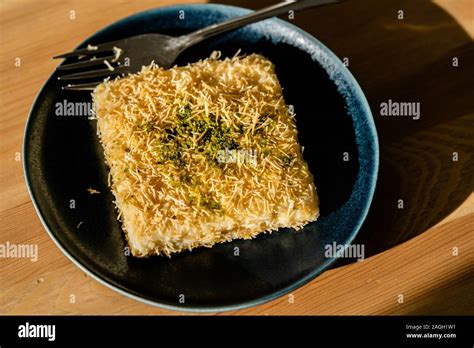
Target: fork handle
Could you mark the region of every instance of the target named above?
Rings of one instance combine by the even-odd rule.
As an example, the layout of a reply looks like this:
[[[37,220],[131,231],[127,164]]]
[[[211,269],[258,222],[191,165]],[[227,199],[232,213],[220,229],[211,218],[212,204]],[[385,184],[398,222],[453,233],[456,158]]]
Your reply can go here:
[[[218,23],[183,36],[179,39],[182,39],[185,47],[188,47],[216,35],[224,33],[258,21],[283,14],[290,10],[297,11],[313,7],[341,2],[337,0],[288,0],[262,9],[224,22]]]

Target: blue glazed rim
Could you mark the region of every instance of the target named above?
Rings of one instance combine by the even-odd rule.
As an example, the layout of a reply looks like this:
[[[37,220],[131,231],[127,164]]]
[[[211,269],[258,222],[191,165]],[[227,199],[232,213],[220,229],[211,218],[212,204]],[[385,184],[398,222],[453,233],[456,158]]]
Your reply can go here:
[[[364,205],[349,237],[344,241],[346,245],[351,243],[359,231],[368,213],[375,190],[377,180],[379,164],[379,148],[377,132],[368,102],[360,86],[352,74],[334,53],[313,36],[292,24],[277,18],[272,18],[263,22],[272,22],[277,29],[289,30],[297,34],[299,38],[296,45],[292,42],[294,46],[309,53],[314,62],[320,64],[326,71],[331,79],[336,85],[338,90],[344,97],[352,119],[357,118],[357,122],[353,122],[356,138],[357,148],[364,148],[365,157],[360,159],[360,167],[367,170],[359,170],[355,185],[366,185]],[[315,278],[335,262],[337,258],[329,258],[312,272],[289,286],[257,299],[226,306],[203,307],[177,306],[162,303],[144,298],[128,292],[105,280],[74,258],[59,242],[41,214],[41,210],[33,193],[26,161],[26,146],[30,131],[32,113],[46,86],[53,76],[51,76],[43,85],[33,101],[27,119],[24,134],[22,154],[23,158],[23,168],[27,189],[38,217],[51,238],[64,255],[70,259],[77,267],[100,283],[125,296],[146,304],[170,310],[201,313],[209,313],[236,310],[256,306],[278,298],[306,284]],[[202,9],[232,17],[243,15],[253,11],[239,7],[219,4],[187,4],[161,7],[140,12],[117,21],[107,26],[86,39],[78,47],[82,46],[94,37],[122,25],[131,20],[135,20],[144,16],[158,14],[170,14],[179,10],[190,11],[197,9]],[[348,203],[356,199],[353,191]],[[307,51],[310,46],[312,52]]]

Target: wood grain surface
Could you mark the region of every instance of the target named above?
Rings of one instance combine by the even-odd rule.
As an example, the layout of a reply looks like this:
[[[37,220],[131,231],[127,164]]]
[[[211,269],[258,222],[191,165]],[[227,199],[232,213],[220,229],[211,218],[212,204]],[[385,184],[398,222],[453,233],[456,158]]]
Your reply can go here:
[[[359,0],[297,14],[292,22],[316,36],[339,56],[349,58],[349,68],[361,85],[370,103],[380,137],[381,157],[380,177],[372,208],[356,242],[366,244],[367,258],[361,262],[342,262],[290,295],[259,306],[227,313],[249,315],[300,315],[449,314],[474,314],[474,197],[473,136],[474,118],[472,77],[474,73],[474,4],[472,0],[407,1],[389,0]],[[39,257],[37,262],[19,258],[0,258],[0,314],[181,314],[146,305],[123,296],[91,279],[63,255],[48,236],[35,212],[27,192],[20,159],[25,121],[36,94],[58,63],[50,59],[55,54],[67,51],[105,25],[138,11],[174,3],[174,1],[146,0],[139,1],[111,0],[102,1],[86,0],[1,0],[0,5],[0,103],[1,107],[0,160],[0,243],[38,244]],[[379,115],[380,103],[389,100],[421,103],[421,120],[385,118]],[[270,1],[229,0],[220,2],[252,8],[262,7]],[[399,209],[399,199],[403,199],[403,209]],[[69,19],[73,10],[76,19]],[[398,19],[401,9],[404,19]],[[454,57],[459,66],[453,66]]]

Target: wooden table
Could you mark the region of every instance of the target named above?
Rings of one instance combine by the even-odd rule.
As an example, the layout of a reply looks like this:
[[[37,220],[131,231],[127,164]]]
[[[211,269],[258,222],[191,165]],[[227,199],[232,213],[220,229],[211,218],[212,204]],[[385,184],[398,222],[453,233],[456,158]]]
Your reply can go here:
[[[368,258],[362,262],[340,264],[293,293],[291,301],[285,296],[266,304],[232,313],[253,315],[301,314],[305,315],[376,314],[474,314],[473,248],[474,244],[473,92],[472,81],[474,75],[473,22],[473,0],[405,1],[354,0],[337,7],[326,7],[296,16],[293,22],[316,36],[342,58],[349,57],[349,67],[360,83],[370,102],[380,136],[381,166],[379,181],[372,209],[357,239],[357,243],[365,243]],[[39,258],[36,263],[26,259],[0,258],[0,314],[171,314],[175,313],[139,303],[109,289],[88,277],[63,255],[48,236],[34,210],[26,189],[20,157],[25,122],[35,95],[57,64],[51,56],[68,50],[103,26],[132,13],[175,2],[154,0],[134,1],[111,1],[7,0],[0,3],[1,103],[0,243],[35,244],[39,245]],[[380,102],[390,100],[421,102],[421,120],[384,118],[379,115]],[[268,1],[235,1],[222,2],[249,7],[266,5]],[[398,199],[404,200],[404,209],[398,209]],[[458,57],[458,67],[453,66],[453,57]],[[453,160],[454,151],[458,154],[457,161]]]

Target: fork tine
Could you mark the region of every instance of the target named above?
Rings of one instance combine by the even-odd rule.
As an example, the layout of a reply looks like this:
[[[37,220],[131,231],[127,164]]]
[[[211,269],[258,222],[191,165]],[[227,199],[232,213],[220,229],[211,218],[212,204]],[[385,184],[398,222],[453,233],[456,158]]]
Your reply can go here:
[[[75,57],[83,55],[88,55],[102,53],[112,51],[112,48],[106,47],[108,48],[103,47],[105,48],[99,48],[96,50],[90,50],[86,48],[73,51],[58,55],[53,57],[53,59],[60,59],[64,58]]]
[[[85,91],[89,90],[90,91],[94,90],[97,85],[101,83],[101,81],[97,81],[97,82],[88,83],[71,85],[71,84],[62,87],[63,90],[76,91]]]
[[[59,80],[73,80],[89,78],[101,77],[103,76],[120,74],[124,72],[126,72],[125,71],[124,67],[118,67],[113,70],[113,71],[109,69],[101,69],[83,72],[66,75],[58,77]]]
[[[114,59],[114,56],[108,56],[106,57],[102,57],[92,60],[88,60],[86,61],[67,64],[64,64],[58,67],[57,66],[57,70],[68,70],[84,68],[91,67],[103,64],[105,65],[104,60],[111,61]]]
[[[121,44],[123,40],[117,40],[119,41],[105,42],[107,43],[98,44],[92,47],[98,48],[96,49],[90,49],[88,48],[89,46],[85,48],[79,49],[73,51],[58,55],[53,57],[53,59],[67,58],[71,57],[75,57],[83,55],[89,55],[102,53],[110,51],[112,51],[114,46],[120,47],[120,42]]]

